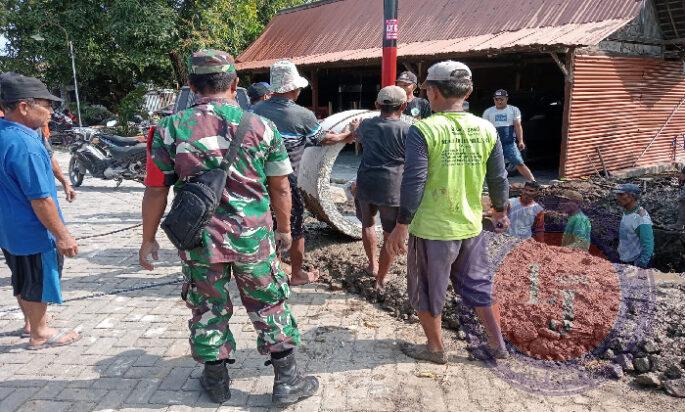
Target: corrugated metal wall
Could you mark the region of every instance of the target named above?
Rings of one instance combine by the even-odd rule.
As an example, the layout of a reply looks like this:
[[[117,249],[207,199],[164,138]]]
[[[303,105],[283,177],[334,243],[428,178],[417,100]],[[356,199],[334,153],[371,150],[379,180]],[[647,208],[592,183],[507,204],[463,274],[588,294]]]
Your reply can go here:
[[[630,169],[670,117],[674,113],[668,125],[636,165],[643,166],[674,161],[673,139],[685,133],[685,104],[673,113],[685,97],[685,78],[683,63],[655,59],[576,55],[575,60],[568,134],[566,141],[565,156],[562,160],[561,176],[576,177],[595,173],[587,155],[601,168],[596,148],[600,147],[608,170]],[[684,156],[682,137],[678,137],[679,147],[676,153],[679,158]]]

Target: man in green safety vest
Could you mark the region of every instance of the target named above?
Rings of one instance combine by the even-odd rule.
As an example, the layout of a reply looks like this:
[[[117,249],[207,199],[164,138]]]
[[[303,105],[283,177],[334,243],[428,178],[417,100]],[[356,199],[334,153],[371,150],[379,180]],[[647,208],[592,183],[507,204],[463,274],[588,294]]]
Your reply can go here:
[[[472,71],[465,65],[451,60],[433,65],[421,87],[426,90],[434,115],[417,123],[408,130],[405,151],[405,168],[403,176],[398,224],[389,238],[388,249],[394,255],[407,253],[409,300],[417,311],[427,339],[427,345],[404,344],[401,350],[412,358],[443,364],[447,362],[441,332],[441,316],[450,279],[466,304],[474,308],[488,335],[488,343],[478,353],[487,358],[502,358],[508,356],[499,325],[499,311],[492,298],[493,272],[488,260],[486,239],[482,234],[482,209],[481,198],[483,183],[487,182],[494,211],[493,217],[502,231],[510,224],[505,213],[509,189],[502,148],[495,127],[485,120],[464,111],[463,104],[473,91]]]

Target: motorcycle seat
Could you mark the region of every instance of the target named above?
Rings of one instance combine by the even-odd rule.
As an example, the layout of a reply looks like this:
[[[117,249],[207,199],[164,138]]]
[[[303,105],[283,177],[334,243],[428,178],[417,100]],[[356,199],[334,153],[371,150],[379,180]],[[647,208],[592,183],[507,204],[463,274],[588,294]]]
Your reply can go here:
[[[134,146],[130,146],[120,147],[116,146],[110,147],[110,151],[112,158],[119,161],[128,159],[132,157],[142,156],[143,158],[146,154],[146,150],[147,148],[145,143],[139,143]]]
[[[103,134],[99,137],[110,142],[116,146],[122,147],[133,146],[140,144],[141,142],[134,138],[107,134]]]

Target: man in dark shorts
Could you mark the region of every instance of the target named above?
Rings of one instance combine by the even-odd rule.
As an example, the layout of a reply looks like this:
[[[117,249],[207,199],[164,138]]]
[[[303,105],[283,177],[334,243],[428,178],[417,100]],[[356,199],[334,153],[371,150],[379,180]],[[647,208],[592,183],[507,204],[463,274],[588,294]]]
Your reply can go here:
[[[505,212],[509,189],[502,150],[495,128],[485,120],[463,111],[463,102],[473,91],[472,73],[466,65],[451,60],[433,65],[422,88],[426,89],[435,114],[411,127],[407,136],[405,166],[401,188],[400,212],[397,226],[388,240],[388,250],[394,255],[407,252],[406,242],[409,235],[408,272],[408,298],[416,310],[427,339],[427,345],[404,344],[401,350],[410,357],[441,364],[447,363],[441,332],[441,315],[450,279],[466,305],[473,306],[488,335],[488,345],[482,350],[487,356],[499,358],[507,355],[499,324],[498,311],[492,300],[493,274],[487,262],[487,240],[482,234],[482,208],[481,199],[483,184],[486,180],[494,210],[493,217],[504,229],[509,224]]]
[[[297,286],[313,282],[318,279],[318,271],[306,272],[302,267],[305,249],[303,220],[305,207],[303,198],[297,184],[300,162],[306,145],[329,145],[353,141],[353,133],[336,134],[325,131],[318,122],[313,112],[295,103],[299,96],[302,89],[308,86],[308,81],[298,73],[297,69],[292,62],[285,60],[274,63],[270,69],[270,83],[273,94],[271,98],[257,104],[254,108],[253,112],[270,120],[276,125],[283,138],[293,170],[289,178],[291,186],[292,200],[291,229],[293,242],[289,254],[291,262],[291,286]]]
[[[380,91],[375,104],[377,109],[381,112],[380,116],[364,120],[356,130],[356,135],[363,148],[362,159],[357,173],[355,204],[358,217],[362,224],[362,238],[365,251],[369,261],[367,272],[376,278],[376,289],[381,292],[384,288],[386,275],[393,261],[385,246],[385,240],[394,229],[399,209],[400,187],[404,165],[404,145],[409,124],[401,120],[401,115],[406,106],[406,93],[398,86],[387,86]],[[380,259],[377,259],[377,243],[375,223],[375,217],[379,212],[384,235],[384,242],[380,254]]]
[[[424,119],[430,117],[432,113],[431,106],[428,100],[415,96],[414,93],[418,85],[418,79],[416,75],[410,71],[406,71],[401,73],[396,80],[396,85],[400,87],[405,91],[407,98],[407,105],[402,114],[413,117],[416,119]]]
[[[71,344],[80,338],[79,334],[72,330],[59,331],[47,326],[47,303],[62,303],[61,288],[60,284],[63,256],[72,257],[78,253],[77,244],[64,225],[60,209],[49,155],[41,139],[35,131],[48,121],[52,112],[52,102],[62,101],[48,92],[46,86],[37,79],[16,74],[11,76],[3,76],[0,82],[0,102],[6,118],[0,120],[0,246],[11,271],[13,290],[30,328],[29,350]]]

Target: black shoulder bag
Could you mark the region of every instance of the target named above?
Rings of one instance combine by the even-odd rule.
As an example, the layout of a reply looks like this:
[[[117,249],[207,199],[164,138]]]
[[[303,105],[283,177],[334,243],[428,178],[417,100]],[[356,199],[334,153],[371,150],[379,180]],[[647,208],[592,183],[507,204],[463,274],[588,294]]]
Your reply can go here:
[[[183,186],[177,189],[169,212],[162,223],[161,227],[175,247],[180,250],[191,250],[202,245],[202,233],[209,223],[219,204],[229,175],[228,171],[234,162],[248,129],[252,113],[244,112],[238,127],[237,132],[230,144],[228,151],[219,167],[188,179]]]

